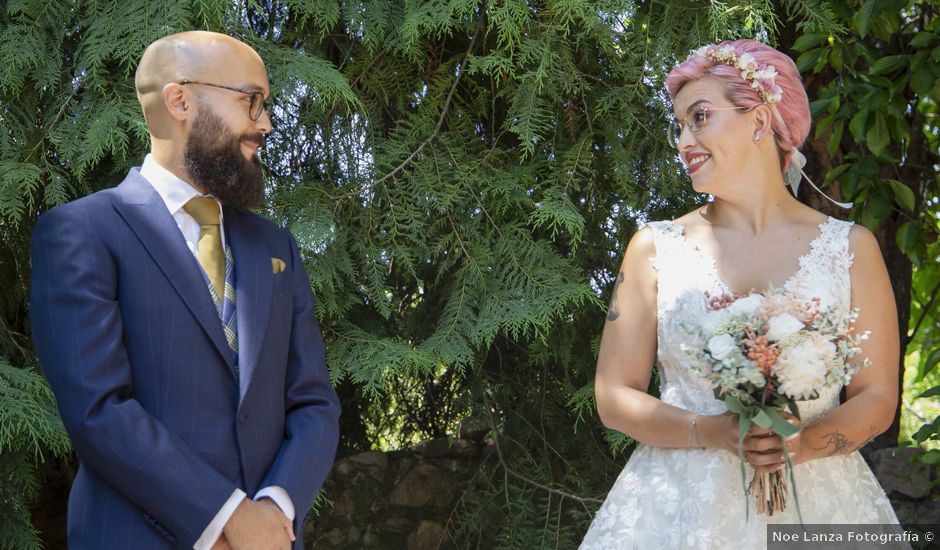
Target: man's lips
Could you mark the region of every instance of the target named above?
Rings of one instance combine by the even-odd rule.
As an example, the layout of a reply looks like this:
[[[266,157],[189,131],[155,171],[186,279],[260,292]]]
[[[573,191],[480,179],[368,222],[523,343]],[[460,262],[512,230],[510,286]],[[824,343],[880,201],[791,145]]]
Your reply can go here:
[[[260,148],[264,141],[264,137],[259,134],[249,134],[242,137],[241,143],[251,148],[256,150]]]

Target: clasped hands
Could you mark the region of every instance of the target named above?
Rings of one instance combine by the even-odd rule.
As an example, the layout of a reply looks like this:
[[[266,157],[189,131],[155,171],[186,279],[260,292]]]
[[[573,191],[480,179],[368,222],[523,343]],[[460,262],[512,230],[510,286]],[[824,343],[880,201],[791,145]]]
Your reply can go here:
[[[292,523],[278,506],[272,500],[265,498],[255,501],[245,498],[239,505],[223,528],[223,533],[212,547],[212,550],[280,550],[289,549],[295,539]]]
[[[745,461],[758,473],[768,473],[783,469],[785,465],[783,439],[771,430],[752,425],[740,446]],[[738,416],[730,411],[712,418],[719,424],[708,434],[713,444],[708,446],[722,448],[737,456],[739,452],[739,435]],[[802,448],[802,430],[786,439],[787,452],[793,465],[799,464],[808,460]],[[781,415],[794,425],[800,426],[799,420],[788,412],[782,412]]]

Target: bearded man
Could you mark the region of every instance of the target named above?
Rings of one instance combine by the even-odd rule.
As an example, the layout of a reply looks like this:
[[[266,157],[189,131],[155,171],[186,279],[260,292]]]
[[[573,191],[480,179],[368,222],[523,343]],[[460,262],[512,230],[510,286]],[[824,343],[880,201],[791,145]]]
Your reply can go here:
[[[70,549],[302,548],[301,524],[333,462],[338,438],[339,402],[329,380],[309,280],[291,234],[248,211],[262,204],[264,188],[258,150],[272,126],[265,105],[270,89],[263,61],[253,49],[232,37],[208,32],[187,32],[162,38],[146,48],[136,74],[136,88],[151,137],[151,153],[117,185],[42,214],[33,232],[32,331],[40,363],[50,383],[80,463],[69,498],[68,531]]]

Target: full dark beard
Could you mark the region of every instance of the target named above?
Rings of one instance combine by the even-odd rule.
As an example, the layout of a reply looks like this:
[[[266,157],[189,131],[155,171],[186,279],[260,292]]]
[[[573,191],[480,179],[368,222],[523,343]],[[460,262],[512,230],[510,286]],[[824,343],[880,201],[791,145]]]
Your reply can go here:
[[[249,134],[236,136],[219,117],[211,113],[207,105],[203,106],[195,120],[184,150],[184,160],[186,168],[196,184],[201,187],[204,193],[214,196],[224,206],[243,211],[262,206],[264,197],[264,185],[260,162],[257,156],[246,159],[240,148],[241,141],[250,140],[260,143],[264,140],[261,134]]]

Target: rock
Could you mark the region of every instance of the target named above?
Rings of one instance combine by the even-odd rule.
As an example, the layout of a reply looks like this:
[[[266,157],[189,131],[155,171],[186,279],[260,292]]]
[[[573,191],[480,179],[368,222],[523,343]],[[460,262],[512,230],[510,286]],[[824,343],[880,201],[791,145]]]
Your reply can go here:
[[[380,481],[384,479],[388,465],[388,460],[385,454],[377,451],[370,451],[357,454],[345,459],[367,473],[376,480]]]
[[[393,490],[388,501],[393,505],[408,508],[420,508],[426,506],[432,506],[443,508],[450,506],[456,494],[457,488],[457,482],[454,478],[435,466],[427,463],[420,463],[403,477]]]
[[[387,519],[384,523],[384,530],[389,532],[402,534],[408,532],[411,522],[407,518],[401,517],[393,517]]]
[[[421,521],[418,527],[407,539],[407,550],[436,550],[440,547],[440,543],[445,536],[445,528],[440,524],[433,521]]]
[[[940,525],[940,499],[936,498],[931,499],[929,498],[919,502],[913,515],[913,519],[912,523],[923,525]]]
[[[468,417],[462,421],[459,430],[459,438],[467,440],[481,442],[490,431],[490,425],[486,420],[481,417]]]
[[[388,460],[385,453],[377,451],[368,451],[359,453],[348,458],[347,460],[366,466],[371,466],[383,469],[387,467]]]
[[[474,442],[464,439],[438,438],[420,443],[415,448],[415,452],[427,458],[445,458],[466,459],[473,458],[478,452],[478,446]]]
[[[887,494],[895,492],[913,499],[920,499],[926,497],[929,493],[928,483],[929,479],[929,468],[923,470],[912,478],[912,469],[908,463],[913,456],[924,453],[920,448],[889,448],[874,451],[869,455],[874,473]]]

